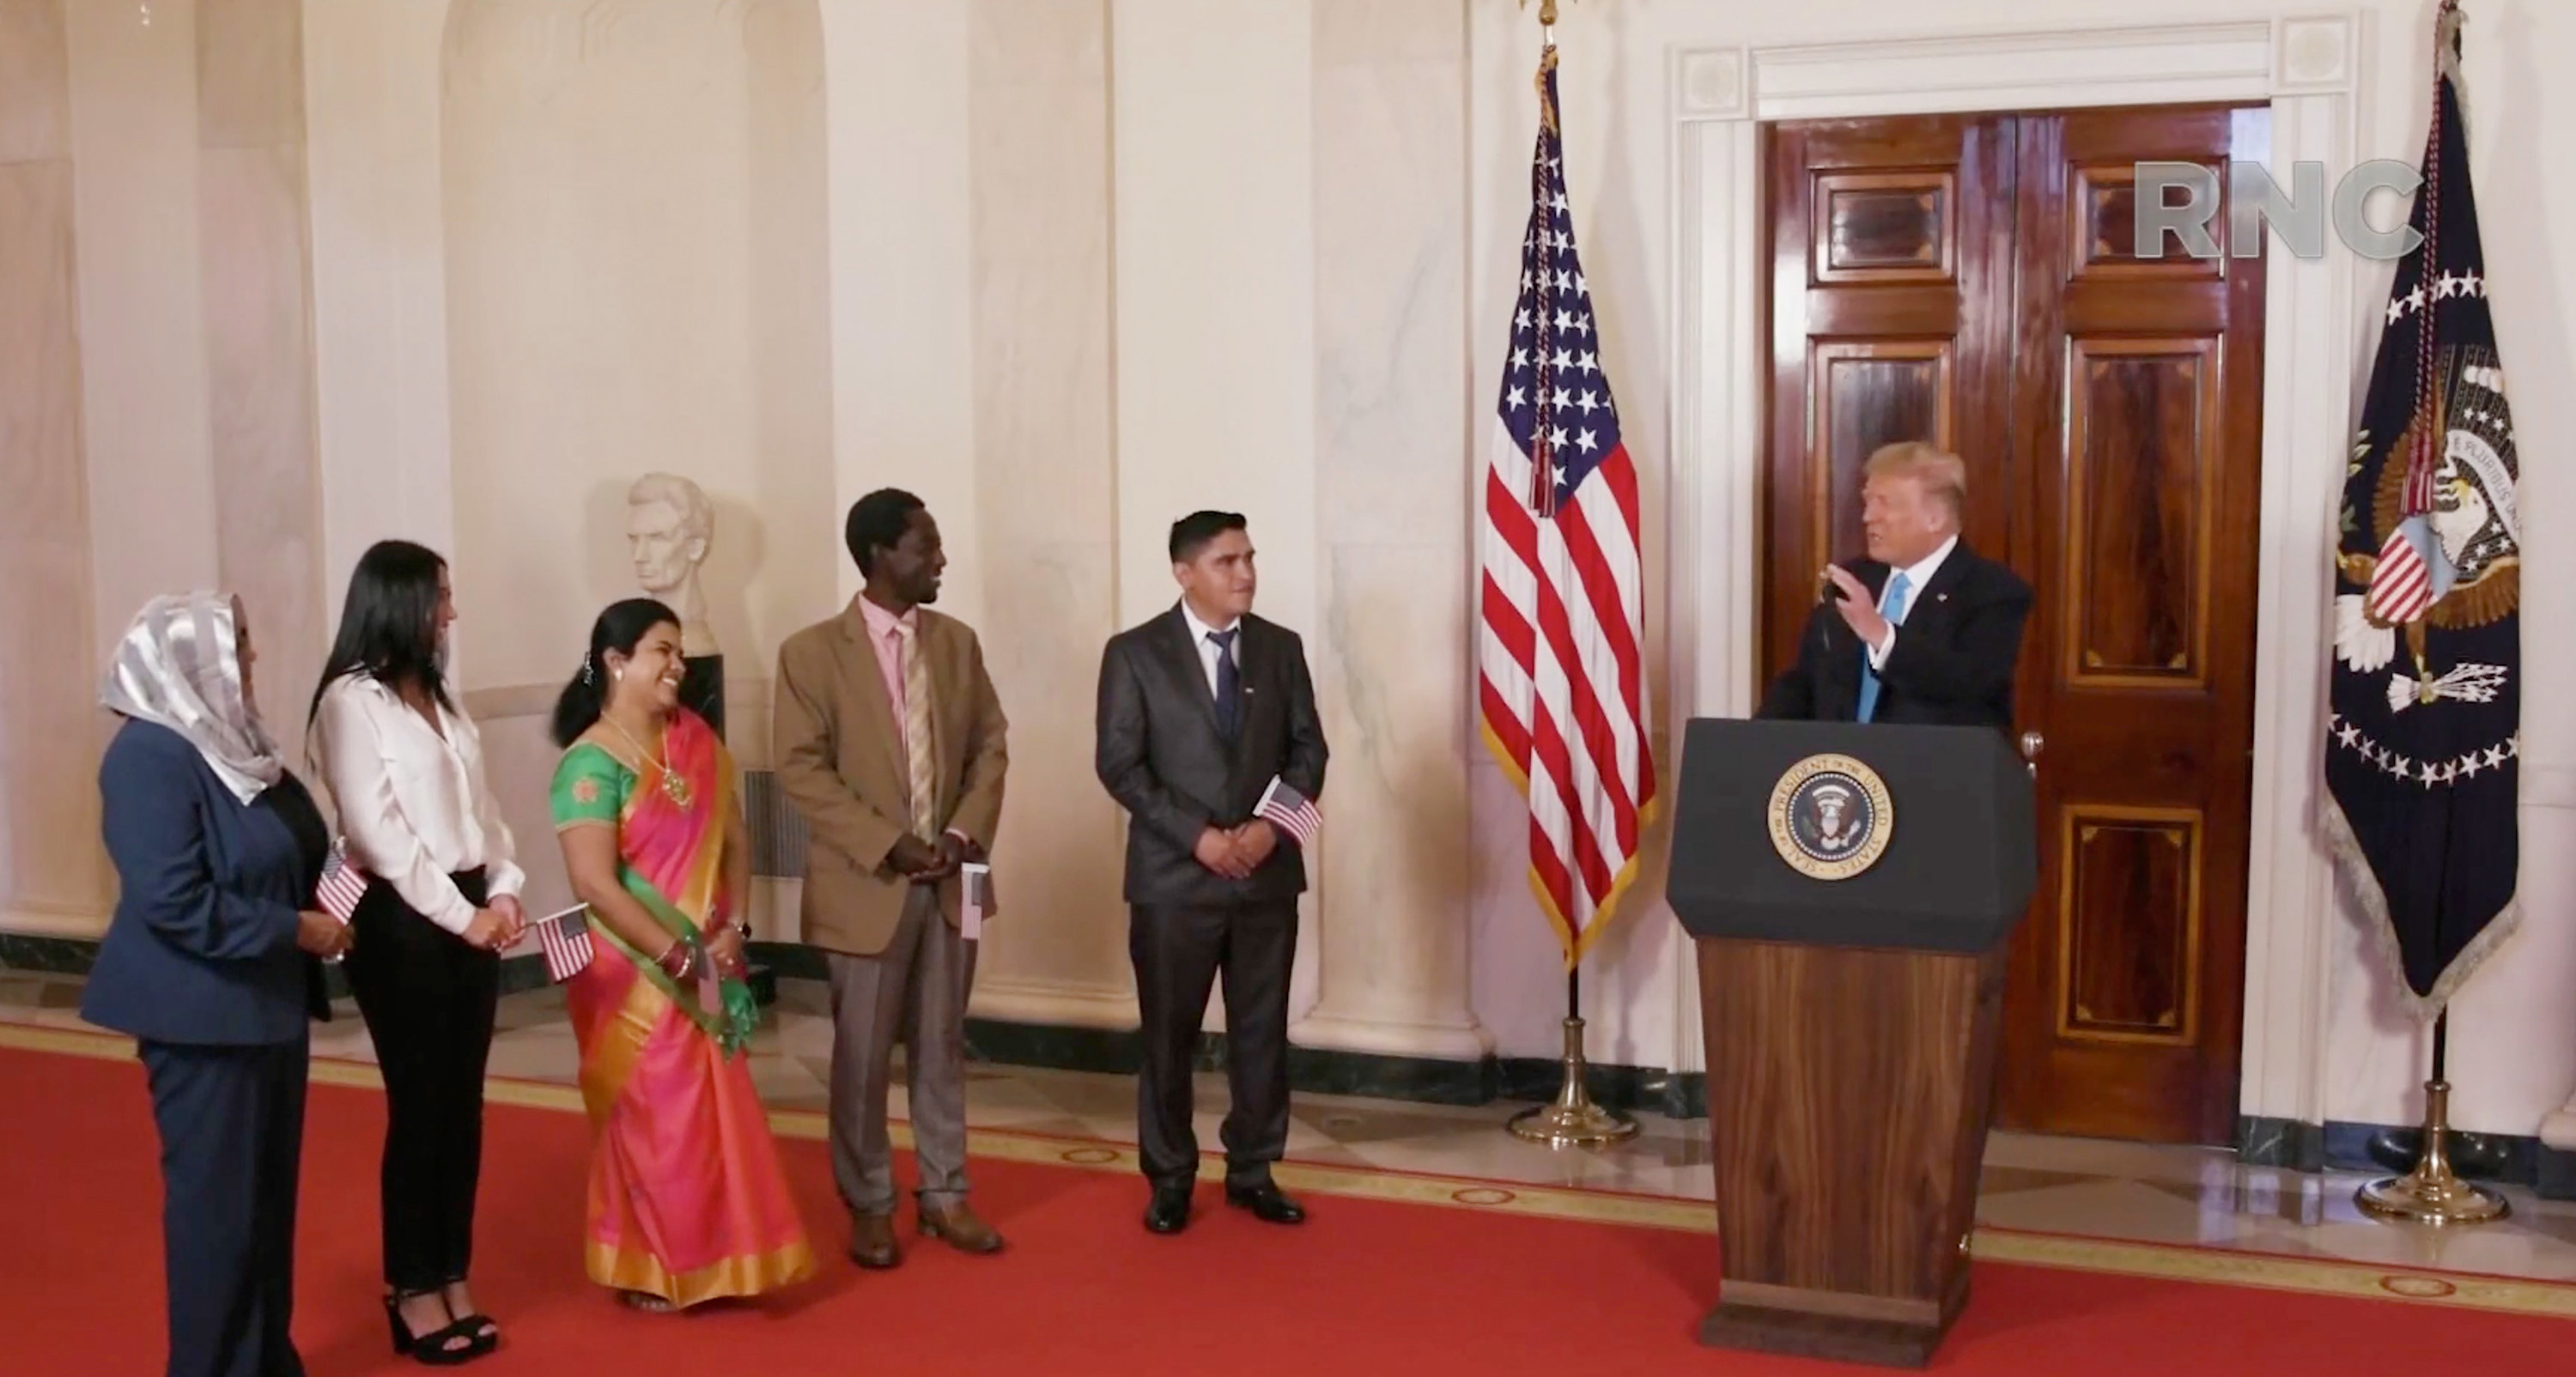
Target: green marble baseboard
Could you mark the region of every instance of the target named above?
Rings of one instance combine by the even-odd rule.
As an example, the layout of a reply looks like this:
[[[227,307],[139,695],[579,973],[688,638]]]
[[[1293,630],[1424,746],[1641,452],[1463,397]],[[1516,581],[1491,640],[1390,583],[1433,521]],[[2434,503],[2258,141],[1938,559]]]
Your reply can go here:
[[[2242,1164],[2305,1172],[2334,1171],[2402,1173],[2410,1168],[2420,1140],[2420,1126],[2395,1126],[2339,1121],[2313,1124],[2269,1116],[2241,1116],[2235,1146]],[[2547,1152],[2534,1136],[2458,1133],[2453,1140],[2453,1165],[2463,1179],[2528,1186],[2547,1183]],[[2568,1171],[2567,1189],[2576,1194],[2576,1171]]]
[[[1288,1062],[1293,1091],[1467,1106],[1553,1099],[1561,1086],[1561,1063],[1555,1059],[1490,1057],[1474,1062],[1292,1047]],[[1101,1029],[970,1019],[966,1030],[969,1058],[996,1064],[1134,1075],[1141,1064],[1140,1042],[1134,1029]],[[1597,1064],[1588,1067],[1587,1088],[1596,1102],[1623,1112],[1647,1112],[1688,1119],[1706,1117],[1705,1076],[1648,1067]],[[96,941],[0,934],[0,967],[85,975],[96,955]],[[821,981],[827,977],[821,952],[801,945],[757,941],[750,948],[755,993],[764,1005],[774,1003],[781,979]],[[502,962],[502,992],[515,993],[545,986],[542,957],[509,957]],[[1203,1034],[1195,1058],[1201,1070],[1220,1070],[1225,1064],[1225,1039],[1221,1033]],[[336,966],[327,972],[333,999],[347,994],[343,975]]]
[[[1561,1063],[1555,1059],[1491,1057],[1475,1062],[1291,1047],[1289,1073],[1292,1091],[1471,1106],[1503,1101],[1544,1101],[1556,1097],[1562,1081]],[[997,1064],[1133,1076],[1141,1066],[1141,1043],[1135,1030],[1046,1025],[969,1018],[966,1030],[969,1059]],[[1624,1112],[1653,1112],[1679,1118],[1704,1118],[1707,1112],[1704,1075],[1621,1065],[1590,1066],[1586,1084],[1595,1101]],[[751,946],[752,959],[771,965],[782,979],[826,980],[823,954],[808,946],[761,942]],[[1194,1058],[1199,1070],[1214,1071],[1224,1067],[1225,1039],[1221,1033],[1203,1033]]]
[[[2576,1151],[2559,1150],[2543,1144],[2536,1151],[2536,1191],[2544,1199],[2561,1200],[2576,1200]]]
[[[94,964],[99,944],[96,940],[0,933],[0,969],[13,969],[65,975],[86,975]],[[543,962],[539,955],[505,957],[500,964],[500,992],[505,995],[541,988],[548,983]],[[335,1001],[350,997],[344,970],[336,964],[324,966],[327,996]]]

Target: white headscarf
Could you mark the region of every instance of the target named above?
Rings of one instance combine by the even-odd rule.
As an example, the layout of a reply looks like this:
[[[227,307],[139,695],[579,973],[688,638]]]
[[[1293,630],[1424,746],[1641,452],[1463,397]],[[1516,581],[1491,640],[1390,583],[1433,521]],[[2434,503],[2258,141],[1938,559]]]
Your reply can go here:
[[[284,771],[283,757],[245,695],[237,648],[238,604],[229,594],[202,591],[180,596],[158,596],[142,608],[119,643],[100,690],[103,706],[124,716],[161,725],[185,737],[238,798],[247,803],[278,782]]]

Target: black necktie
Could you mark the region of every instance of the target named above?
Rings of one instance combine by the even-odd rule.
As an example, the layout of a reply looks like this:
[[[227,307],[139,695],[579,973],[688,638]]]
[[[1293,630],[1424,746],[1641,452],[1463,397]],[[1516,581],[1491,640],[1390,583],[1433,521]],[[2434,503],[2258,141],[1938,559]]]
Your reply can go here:
[[[1232,652],[1232,646],[1239,633],[1238,629],[1208,632],[1207,639],[1216,649],[1215,704],[1220,733],[1230,745],[1239,737],[1242,688],[1240,669]]]

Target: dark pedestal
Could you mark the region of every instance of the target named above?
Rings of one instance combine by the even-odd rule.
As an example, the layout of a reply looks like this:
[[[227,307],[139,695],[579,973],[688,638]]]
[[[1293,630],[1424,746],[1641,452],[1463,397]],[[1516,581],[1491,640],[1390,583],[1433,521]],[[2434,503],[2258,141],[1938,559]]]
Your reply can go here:
[[[725,737],[726,727],[724,712],[724,656],[717,654],[701,657],[691,657],[685,663],[680,695],[681,704],[708,722],[721,740]]]

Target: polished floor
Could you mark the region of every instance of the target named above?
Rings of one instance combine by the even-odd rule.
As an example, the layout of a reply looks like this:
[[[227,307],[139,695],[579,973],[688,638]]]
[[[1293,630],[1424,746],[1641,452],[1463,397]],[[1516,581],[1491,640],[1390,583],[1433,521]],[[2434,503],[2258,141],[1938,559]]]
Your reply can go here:
[[[2386,1224],[2361,1216],[2351,1201],[2358,1177],[2246,1167],[2213,1150],[1997,1134],[1991,1140],[1978,1205],[1980,1257],[2576,1316],[2576,1207],[2511,1189],[2511,1218],[2478,1228],[2441,1230]],[[1285,1182],[1298,1189],[1714,1229],[1706,1125],[1647,1115],[1636,1139],[1605,1150],[1552,1150],[1518,1141],[1501,1129],[1518,1104],[1463,1108],[1304,1094],[1296,1099]],[[1126,1077],[978,1064],[970,1067],[969,1113],[977,1153],[1133,1171],[1134,1082]],[[783,1133],[820,1136],[831,1034],[820,987],[791,981],[754,1047],[754,1075]],[[496,1097],[574,1108],[575,1045],[556,992],[544,989],[505,998],[492,1063]],[[115,1047],[77,1019],[77,978],[0,971],[0,1041],[105,1055]],[[334,1022],[316,1027],[317,1077],[356,1083],[372,1080],[372,1052],[362,1026],[345,1003]],[[1226,1098],[1222,1076],[1201,1077],[1201,1141],[1212,1145]]]

